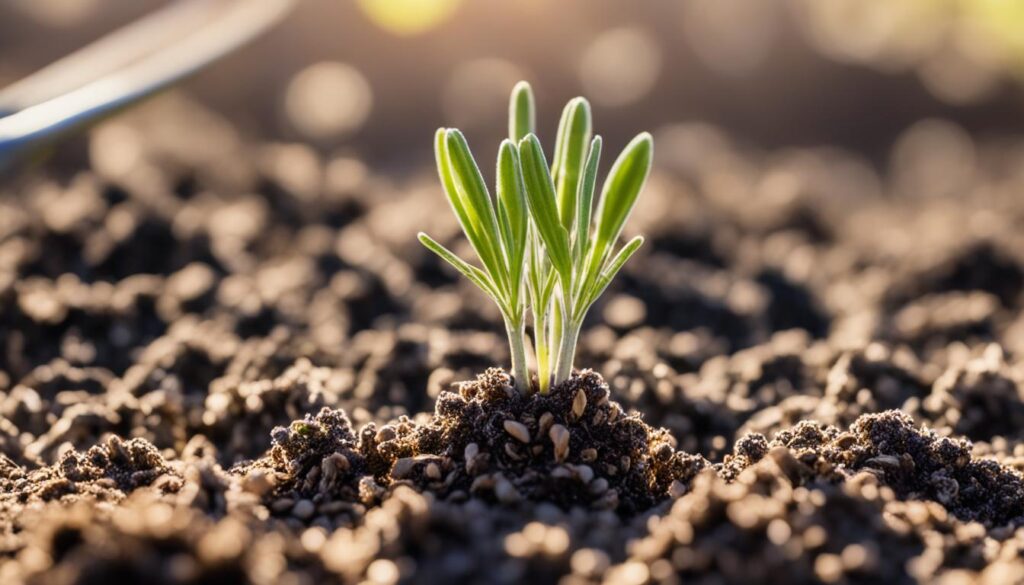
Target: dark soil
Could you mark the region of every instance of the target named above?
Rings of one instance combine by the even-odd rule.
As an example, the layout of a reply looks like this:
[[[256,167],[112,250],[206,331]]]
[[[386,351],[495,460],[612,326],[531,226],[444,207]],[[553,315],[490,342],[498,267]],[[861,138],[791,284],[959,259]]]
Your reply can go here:
[[[428,165],[400,179],[376,174],[351,155],[325,156],[301,145],[246,143],[209,112],[180,99],[155,102],[114,122],[139,136],[135,162],[126,168],[93,151],[90,165],[57,162],[0,194],[0,583],[627,583],[1024,583],[1024,235],[1020,146],[978,144],[974,187],[954,198],[884,194],[888,179],[835,149],[761,153],[740,148],[708,128],[677,127],[657,133],[660,160],[631,226],[651,241],[597,305],[582,334],[575,376],[546,396],[515,394],[503,369],[508,355],[496,308],[414,241],[420,228],[458,249],[465,248]]]

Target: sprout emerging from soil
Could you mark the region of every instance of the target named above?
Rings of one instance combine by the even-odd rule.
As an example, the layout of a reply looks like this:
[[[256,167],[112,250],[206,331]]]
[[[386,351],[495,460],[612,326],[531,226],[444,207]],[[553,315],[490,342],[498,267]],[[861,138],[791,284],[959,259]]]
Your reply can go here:
[[[595,213],[593,209],[602,142],[600,136],[593,136],[590,104],[581,96],[570,101],[563,110],[550,167],[535,132],[535,107],[531,87],[522,81],[512,91],[509,110],[509,137],[500,144],[496,175],[497,199],[493,201],[463,134],[456,129],[439,129],[434,140],[439,176],[455,215],[482,265],[482,269],[468,263],[422,232],[419,241],[455,268],[495,301],[504,317],[512,358],[512,374],[518,391],[528,393],[526,314],[532,313],[538,384],[542,393],[570,378],[578,335],[586,313],[628,259],[644,242],[638,235],[616,251],[615,246],[650,171],[653,148],[652,136],[645,132],[634,138],[618,157],[606,178]]]

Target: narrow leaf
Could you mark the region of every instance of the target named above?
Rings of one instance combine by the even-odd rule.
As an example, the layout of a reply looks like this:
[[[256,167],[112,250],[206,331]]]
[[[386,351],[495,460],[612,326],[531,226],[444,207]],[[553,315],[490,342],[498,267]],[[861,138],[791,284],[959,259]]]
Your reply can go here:
[[[577,208],[576,201],[581,174],[587,154],[587,150],[591,137],[592,118],[589,103],[583,98],[579,97],[570,101],[567,107],[567,120],[563,129],[564,135],[560,141],[559,158],[555,165],[557,170],[553,175],[555,183],[561,224],[568,230],[572,230]]]
[[[536,307],[540,304],[540,299],[539,294],[542,288],[543,276],[544,269],[540,252],[541,246],[537,241],[538,238],[535,233],[535,227],[528,230],[528,269],[527,280],[528,290],[530,291],[532,304]]]
[[[564,157],[565,144],[568,135],[567,129],[571,111],[572,102],[570,101],[564,107],[559,120],[559,125],[556,134],[555,146],[551,166],[551,174],[553,178],[559,175],[561,163]]]
[[[650,170],[653,150],[653,142],[649,133],[644,132],[633,139],[616,160],[605,182],[597,213],[597,220],[595,236],[595,247],[602,259],[609,247],[613,245],[618,238],[624,225],[634,206],[638,196],[645,183]]]
[[[574,233],[575,237],[573,250],[574,258],[577,262],[586,254],[589,243],[591,217],[593,208],[593,201],[596,184],[597,173],[602,149],[602,140],[600,136],[595,136],[591,142],[588,157],[580,183],[577,198],[576,216]]]
[[[514,87],[511,94],[509,108],[509,138],[516,143],[530,133],[535,133],[535,101],[530,84],[525,81],[520,81]]]
[[[467,213],[474,225],[483,250],[477,249],[482,261],[500,291],[507,293],[511,289],[503,244],[495,211],[481,173],[470,151],[464,136],[459,130],[449,129],[445,136],[445,145],[450,162],[453,176]]]
[[[459,196],[457,187],[452,176],[450,163],[447,156],[447,150],[445,146],[445,136],[448,129],[440,128],[435,135],[435,154],[438,171],[446,196],[461,226],[471,243],[475,243],[475,226],[472,222]]]
[[[486,242],[482,235],[474,218],[469,212],[454,178],[446,141],[447,129],[441,128],[435,133],[435,154],[439,175],[447,198],[467,238],[479,257],[483,260],[487,247]]]
[[[487,274],[463,260],[425,233],[420,232],[417,237],[423,245],[451,265],[495,301],[504,312],[506,308],[493,282]]]
[[[518,143],[529,210],[532,218],[554,268],[565,283],[571,282],[571,261],[568,234],[559,221],[555,197],[554,187],[542,149],[535,135],[531,134]]]
[[[546,301],[550,300],[554,292],[556,281],[554,274],[549,272],[548,278],[544,281],[544,285],[542,289],[541,298]]]
[[[528,266],[527,283],[531,307],[536,314],[546,314],[555,280],[555,274],[545,256],[542,243],[537,233],[536,227],[531,224],[528,231]],[[547,286],[548,281],[553,286]]]
[[[514,241],[511,224],[506,208],[499,204],[496,209],[498,222],[501,233],[501,240],[504,245],[511,246]],[[506,247],[505,252],[506,257],[511,258],[512,250]]]
[[[638,235],[625,244],[622,249],[618,252],[601,272],[599,277],[591,288],[587,292],[586,298],[587,302],[583,304],[578,317],[581,320],[586,311],[603,293],[622,267],[641,246],[644,242],[644,238]]]
[[[508,255],[511,282],[515,285],[520,282],[523,271],[528,229],[528,212],[525,187],[523,183],[522,173],[516,148],[510,140],[504,140],[500,147],[497,165],[497,192],[500,215],[507,218],[509,233],[506,237],[506,248]]]

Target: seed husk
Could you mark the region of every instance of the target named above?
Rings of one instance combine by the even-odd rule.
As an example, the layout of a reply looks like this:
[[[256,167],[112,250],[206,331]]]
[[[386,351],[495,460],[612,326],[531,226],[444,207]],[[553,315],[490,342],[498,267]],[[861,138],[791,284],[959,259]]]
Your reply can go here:
[[[576,392],[576,393],[573,399],[572,410],[574,416],[578,419],[584,414],[587,404],[587,398],[585,392],[581,389]]]
[[[540,417],[538,423],[538,438],[539,438],[546,434],[549,430],[554,422],[554,416],[549,412],[544,412]]]
[[[551,427],[549,433],[549,437],[553,445],[555,460],[560,463],[565,461],[569,454],[569,450],[570,432],[562,425],[556,424]]]
[[[517,440],[525,444],[530,442],[530,436],[527,427],[521,423],[513,420],[505,420],[503,425],[506,432]]]
[[[613,422],[619,418],[623,413],[623,412],[620,406],[616,404],[614,404],[609,407],[609,410],[607,418],[608,422]]]

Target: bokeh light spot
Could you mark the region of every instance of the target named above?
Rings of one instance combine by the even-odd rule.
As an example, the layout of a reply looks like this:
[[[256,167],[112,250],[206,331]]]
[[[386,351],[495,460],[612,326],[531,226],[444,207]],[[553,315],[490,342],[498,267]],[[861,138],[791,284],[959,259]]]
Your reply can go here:
[[[828,2],[819,2],[812,0],[798,0],[797,5],[812,42],[825,54],[841,62],[873,63],[881,69],[897,71],[912,65],[931,52],[941,42],[945,29],[945,16],[940,3],[929,0],[909,0],[905,2],[890,2],[886,0],[836,0]]]
[[[363,75],[355,68],[339,62],[320,62],[303,69],[289,83],[285,96],[285,112],[292,126],[308,138],[324,140],[338,137],[353,132],[362,126],[371,112],[373,99],[371,87]]]
[[[450,18],[461,3],[461,0],[359,0],[359,5],[370,20],[380,27],[392,33],[405,36],[418,34],[436,27]]]
[[[661,53],[648,33],[641,29],[628,27],[610,30],[597,37],[585,51],[580,67],[580,75],[586,95],[598,103],[608,106],[621,106],[635,102],[649,93],[657,80],[661,69]]]
[[[99,175],[109,179],[115,180],[125,176],[142,160],[143,141],[136,131],[128,125],[115,122],[109,122],[96,128],[90,135],[89,154],[91,163]]]
[[[100,10],[101,4],[99,0],[13,0],[12,5],[40,23],[46,26],[58,28],[69,28],[79,25],[93,16]]]

